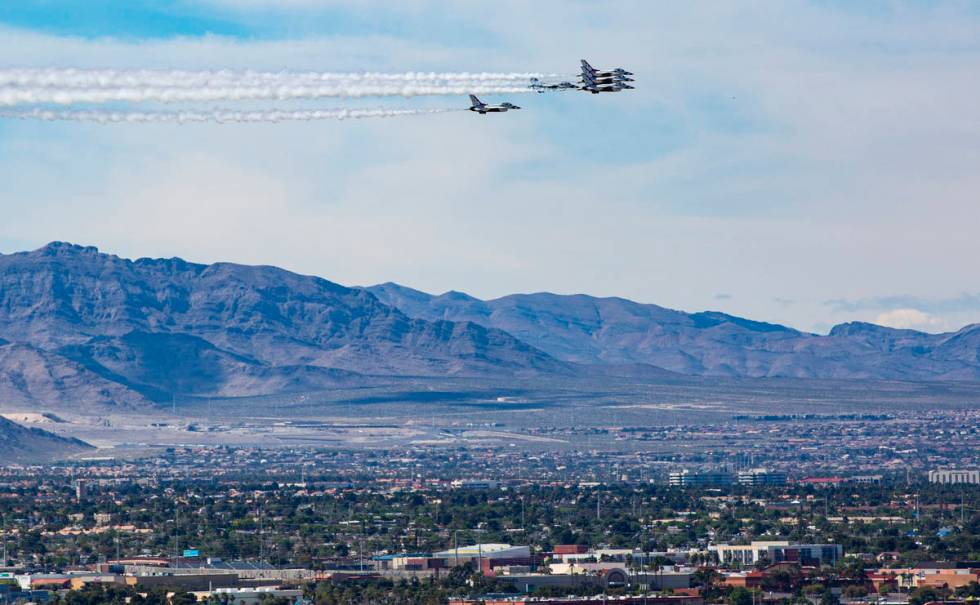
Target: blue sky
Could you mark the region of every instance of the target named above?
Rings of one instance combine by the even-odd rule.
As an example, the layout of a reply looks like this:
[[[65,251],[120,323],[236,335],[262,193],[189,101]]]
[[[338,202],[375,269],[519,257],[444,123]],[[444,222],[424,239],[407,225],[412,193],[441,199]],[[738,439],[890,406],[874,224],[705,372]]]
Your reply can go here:
[[[175,1],[66,0],[34,1],[29,0],[0,7],[0,20],[12,26],[64,36],[79,36],[91,39],[108,37],[134,40],[147,39],[165,39],[177,36],[225,36],[249,40],[288,39],[298,37],[342,36],[381,34],[422,41],[435,36],[441,41],[475,47],[490,48],[495,38],[492,32],[471,21],[454,18],[452,11],[438,10],[413,11],[405,9],[394,3],[389,6],[335,2],[247,2],[239,3]]]
[[[260,0],[157,1],[53,0],[0,5],[0,67],[156,68],[357,71],[574,71],[582,56],[601,66],[623,65],[637,72],[637,90],[618,95],[530,94],[511,97],[524,111],[483,118],[461,112],[391,120],[267,125],[96,125],[0,121],[0,253],[32,248],[57,239],[93,245],[124,256],[180,256],[193,260],[275,264],[352,285],[392,280],[435,293],[456,288],[483,297],[542,290],[621,296],[687,310],[715,309],[819,332],[853,318],[940,332],[980,320],[980,288],[971,277],[978,254],[980,129],[980,13],[968,2],[705,2],[694,5],[643,2],[495,2]],[[289,102],[288,107],[466,106],[463,97]]]
[[[179,2],[122,2],[106,0],[88,0],[84,2],[69,0],[10,2],[0,6],[0,20],[10,26],[65,36],[79,36],[92,39],[103,37],[117,37],[135,40],[150,38],[163,39],[174,36],[198,36],[205,35],[243,36],[255,34],[250,28],[232,19],[225,19],[216,11],[201,10]]]

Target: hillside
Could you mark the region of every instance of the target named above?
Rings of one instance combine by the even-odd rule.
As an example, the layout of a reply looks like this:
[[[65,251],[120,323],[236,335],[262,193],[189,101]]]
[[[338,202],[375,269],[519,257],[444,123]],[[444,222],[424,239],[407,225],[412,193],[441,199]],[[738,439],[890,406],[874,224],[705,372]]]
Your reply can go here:
[[[28,428],[0,416],[0,464],[18,463],[23,464],[35,464],[63,458],[92,448],[92,446],[76,439],[67,439],[38,428]]]

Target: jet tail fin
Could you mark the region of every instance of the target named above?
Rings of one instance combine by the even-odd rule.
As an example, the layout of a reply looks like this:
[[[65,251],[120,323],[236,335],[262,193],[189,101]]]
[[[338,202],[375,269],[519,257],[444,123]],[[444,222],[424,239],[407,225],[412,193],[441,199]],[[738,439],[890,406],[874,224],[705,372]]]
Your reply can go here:
[[[482,106],[483,104],[476,96],[471,94],[469,97],[472,104],[472,105],[477,106]]]
[[[583,72],[588,73],[594,73],[595,69],[584,59],[581,60],[581,65]]]

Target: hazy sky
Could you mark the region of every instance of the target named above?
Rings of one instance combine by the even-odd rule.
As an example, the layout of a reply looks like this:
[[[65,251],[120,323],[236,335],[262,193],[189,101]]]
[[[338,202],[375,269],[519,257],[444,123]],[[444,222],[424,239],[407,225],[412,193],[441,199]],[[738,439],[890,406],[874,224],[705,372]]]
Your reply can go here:
[[[0,121],[0,252],[34,249],[53,239],[89,244],[122,256],[180,256],[190,260],[273,264],[351,285],[395,281],[435,293],[455,288],[483,298],[533,290],[620,296],[686,310],[714,309],[818,332],[855,318],[936,332],[980,321],[980,101],[980,4],[972,2],[595,2],[501,1],[483,2],[263,0],[159,1],[142,0],[20,0],[0,4],[0,68],[29,66],[358,71],[575,71],[580,58],[637,72],[636,91],[595,96],[577,92],[490,97],[523,105],[522,111],[488,117],[462,112],[378,120],[262,125],[98,125]],[[276,107],[468,106],[465,97],[277,103]]]

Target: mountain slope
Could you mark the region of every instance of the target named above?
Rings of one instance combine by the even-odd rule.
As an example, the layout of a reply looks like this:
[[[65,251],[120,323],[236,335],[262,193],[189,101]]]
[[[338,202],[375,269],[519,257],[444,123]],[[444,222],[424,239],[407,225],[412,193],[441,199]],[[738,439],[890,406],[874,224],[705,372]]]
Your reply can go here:
[[[92,446],[76,439],[67,439],[38,428],[28,428],[0,416],[0,464],[23,463],[35,464],[63,458],[92,448]]]
[[[0,347],[0,404],[7,408],[19,408],[26,404],[42,404],[45,409],[69,409],[82,402],[91,409],[114,407],[118,405],[136,409],[149,405],[149,401],[144,396],[122,384],[105,378],[68,358],[25,344],[8,343]]]
[[[569,362],[615,364],[644,363],[686,374],[718,376],[920,380],[980,380],[980,326],[969,326],[954,334],[935,335],[858,323],[838,325],[827,337],[804,333],[782,326],[744,319],[717,312],[687,313],[618,298],[600,298],[583,295],[521,294],[485,301],[457,292],[432,295],[388,282],[365,289],[412,317],[474,322],[507,331],[528,344]]]
[[[0,363],[15,401],[46,401],[56,390],[76,392],[88,401],[92,389],[104,394],[103,400],[138,404],[169,399],[174,393],[213,396],[238,396],[324,388],[342,384],[360,374],[405,375],[485,375],[501,373],[569,372],[569,366],[503,332],[468,322],[431,321],[410,318],[364,291],[271,267],[228,264],[200,265],[177,259],[122,259],[91,248],[55,242],[36,251],[0,256],[0,335],[12,348],[9,368]],[[12,378],[47,376],[47,387],[29,388],[31,381]],[[78,376],[79,384],[65,381],[64,374]]]

